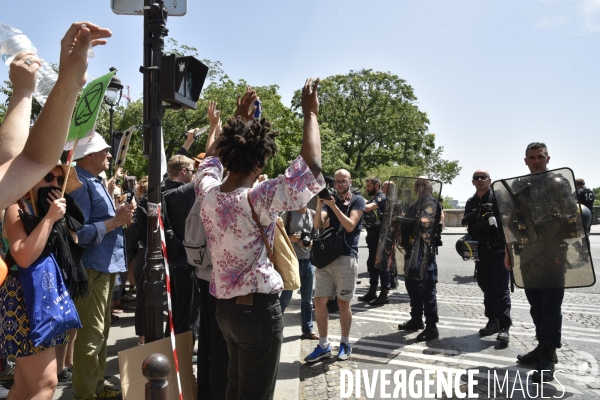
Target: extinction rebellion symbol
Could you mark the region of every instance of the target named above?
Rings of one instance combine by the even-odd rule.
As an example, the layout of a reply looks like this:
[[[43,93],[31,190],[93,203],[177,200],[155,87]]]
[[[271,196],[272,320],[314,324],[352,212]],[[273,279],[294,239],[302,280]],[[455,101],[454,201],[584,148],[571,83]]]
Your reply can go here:
[[[76,126],[80,126],[88,122],[95,114],[102,100],[105,90],[103,82],[98,82],[92,87],[80,101],[75,112],[75,117],[74,121]]]

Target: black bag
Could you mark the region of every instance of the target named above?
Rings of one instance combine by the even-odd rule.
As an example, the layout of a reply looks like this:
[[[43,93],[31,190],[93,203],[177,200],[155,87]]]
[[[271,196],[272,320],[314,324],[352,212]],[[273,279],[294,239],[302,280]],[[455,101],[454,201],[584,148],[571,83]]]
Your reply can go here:
[[[167,197],[174,191],[178,188],[169,190],[162,193],[162,204],[161,208],[163,220],[165,237],[165,242],[167,249],[167,254],[169,259],[174,259],[182,255],[186,255],[187,254],[184,246],[181,240],[177,236],[173,229],[168,215],[167,208]]]
[[[314,237],[310,256],[311,264],[320,269],[325,267],[337,259],[343,252],[345,237],[345,230],[341,222],[338,231],[334,227],[330,227]],[[349,215],[350,209],[350,204],[347,211],[347,215]]]
[[[344,241],[343,225],[342,227],[340,223],[340,229],[338,230],[332,227],[328,228],[314,238],[310,256],[311,264],[320,269],[325,267],[334,261],[342,254]]]

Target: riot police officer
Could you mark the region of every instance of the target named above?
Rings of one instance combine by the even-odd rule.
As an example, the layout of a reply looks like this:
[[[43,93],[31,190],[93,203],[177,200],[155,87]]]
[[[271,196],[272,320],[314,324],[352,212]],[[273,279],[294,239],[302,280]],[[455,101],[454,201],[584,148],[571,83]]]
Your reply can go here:
[[[418,330],[424,327],[422,318],[424,314],[426,327],[417,337],[416,341],[428,341],[439,337],[439,333],[436,325],[439,320],[437,307],[436,286],[438,276],[436,258],[437,237],[439,236],[435,230],[441,225],[442,207],[438,200],[432,195],[433,189],[431,181],[425,176],[419,176],[415,182],[415,192],[418,197],[416,201],[409,205],[404,215],[403,221],[415,221],[419,229],[414,230],[412,226],[406,225],[412,222],[402,222],[399,231],[403,231],[400,245],[405,249],[405,285],[410,298],[411,313],[411,319],[397,326],[399,330]],[[407,230],[414,232],[409,238],[406,234]]]
[[[510,315],[511,303],[509,287],[509,271],[504,267],[505,246],[501,231],[496,218],[499,214],[494,203],[494,194],[491,188],[491,181],[490,174],[485,170],[478,170],[473,173],[472,182],[477,191],[466,203],[462,225],[468,225],[468,232],[474,241],[478,241],[478,259],[475,263],[477,282],[484,295],[484,301],[485,315],[488,319],[486,326],[478,331],[481,336],[487,336],[498,333],[496,339],[504,343],[509,343],[509,329],[511,325],[511,319]]]
[[[363,219],[367,232],[366,240],[369,252],[369,256],[367,262],[367,267],[370,279],[370,284],[369,291],[365,295],[358,298],[359,301],[368,302],[373,306],[377,306],[389,303],[388,295],[390,287],[390,272],[375,268],[374,264],[381,230],[383,214],[385,213],[386,200],[386,196],[381,189],[381,183],[379,179],[375,177],[366,178],[365,184],[367,192],[371,199],[366,203],[364,216]],[[376,293],[379,282],[381,280],[381,291],[378,297]]]

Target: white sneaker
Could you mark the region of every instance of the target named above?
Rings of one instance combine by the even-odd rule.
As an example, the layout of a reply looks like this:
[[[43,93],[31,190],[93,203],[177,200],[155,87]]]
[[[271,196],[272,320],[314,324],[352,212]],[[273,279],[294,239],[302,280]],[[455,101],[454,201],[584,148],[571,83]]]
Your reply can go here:
[[[0,399],[6,399],[8,396],[9,392],[10,391],[1,385],[0,386]]]

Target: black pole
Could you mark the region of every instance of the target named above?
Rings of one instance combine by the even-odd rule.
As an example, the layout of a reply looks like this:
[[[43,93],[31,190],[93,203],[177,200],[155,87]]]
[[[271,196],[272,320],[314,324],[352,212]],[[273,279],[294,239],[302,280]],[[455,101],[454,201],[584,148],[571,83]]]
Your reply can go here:
[[[109,123],[110,137],[110,141],[111,151],[113,151],[114,147],[113,143],[114,141],[113,118],[114,112],[114,107],[112,103],[110,103],[109,114]],[[116,154],[112,154],[112,156],[109,160],[109,171],[108,178],[111,178],[113,175],[113,161],[115,156],[116,158]]]
[[[144,284],[145,296],[145,320],[144,333],[146,342],[151,342],[162,338],[164,330],[163,325],[164,262],[162,252],[160,232],[157,228],[158,217],[155,206],[161,203],[161,151],[162,120],[163,110],[160,98],[160,76],[161,58],[164,46],[164,38],[168,33],[166,27],[167,11],[162,0],[151,3],[152,0],[144,0],[144,89],[143,102],[144,134],[149,162],[148,193],[147,245],[146,262],[144,269],[146,280]]]

